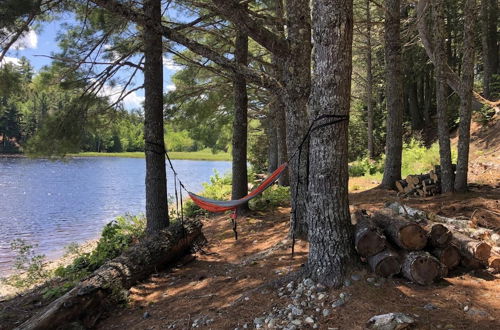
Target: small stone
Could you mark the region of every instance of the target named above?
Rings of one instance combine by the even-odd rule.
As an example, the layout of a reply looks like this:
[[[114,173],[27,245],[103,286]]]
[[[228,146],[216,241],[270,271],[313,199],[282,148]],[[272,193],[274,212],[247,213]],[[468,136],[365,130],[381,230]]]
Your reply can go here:
[[[352,284],[352,283],[349,279],[345,279],[347,280],[344,280],[344,286],[347,287],[351,286]]]
[[[349,295],[350,294],[346,293],[343,292],[339,294],[339,297],[342,299],[346,300],[346,297],[347,299]]]
[[[358,281],[361,280],[361,275],[356,273],[351,275],[351,279],[354,281]]]
[[[324,299],[326,296],[325,294],[321,293],[319,295],[318,293],[317,299],[320,300]]]
[[[247,329],[248,328],[248,324],[246,322],[243,326],[244,329]]]
[[[312,326],[313,329],[317,329],[319,327],[318,324],[314,323]]]
[[[311,317],[309,316],[305,318],[305,322],[310,324],[313,323],[314,323],[314,319]]]
[[[270,328],[274,328],[276,323],[276,319],[275,318],[271,318],[268,323],[268,327]]]
[[[321,292],[322,292],[326,291],[327,287],[324,285],[320,283],[319,282],[316,286],[316,291]]]
[[[373,277],[369,277],[365,280],[369,283],[374,283],[376,279]]]
[[[423,308],[428,311],[439,309],[436,306],[431,303],[427,303],[429,304],[426,304]]]
[[[150,313],[146,311],[145,313],[144,311],[143,318],[144,319],[146,319],[151,317],[151,314]]]
[[[303,280],[303,282],[304,286],[309,288],[314,286],[315,285],[314,281],[309,278],[307,278]]]
[[[472,315],[470,316],[475,316],[483,318],[488,318],[486,317],[490,316],[489,313],[482,309],[479,309],[477,308],[472,307],[468,309],[467,314]]]
[[[467,312],[469,310],[469,306],[467,304],[463,309],[464,312]]]
[[[320,308],[316,308],[315,311],[319,313],[321,310]]]
[[[244,300],[247,301],[251,298],[248,297],[245,297]]]
[[[254,324],[257,326],[261,326],[263,325],[265,320],[264,319],[263,317],[258,317],[260,318],[255,318],[254,320]]]
[[[293,315],[299,316],[303,314],[303,309],[293,306],[291,311]]]
[[[298,319],[295,319],[291,321],[292,324],[298,326],[300,326],[302,323],[302,321]]]
[[[299,304],[304,307],[308,305],[307,304],[305,301],[303,301]]]
[[[324,317],[328,317],[331,313],[332,312],[328,309],[323,309],[323,312],[322,313]]]
[[[332,307],[335,308],[342,306],[345,304],[345,300],[343,299],[340,299],[336,300],[336,301],[332,303]]]
[[[447,329],[453,329],[454,327],[454,325],[452,324],[447,324],[447,326],[446,324],[444,328]]]

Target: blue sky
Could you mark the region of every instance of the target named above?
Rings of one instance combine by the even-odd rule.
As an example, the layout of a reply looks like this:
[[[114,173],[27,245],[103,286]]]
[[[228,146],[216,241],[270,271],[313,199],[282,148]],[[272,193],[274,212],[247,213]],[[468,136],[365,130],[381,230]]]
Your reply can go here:
[[[26,56],[37,73],[42,67],[51,64],[51,59],[46,56],[59,52],[58,44],[56,40],[57,34],[64,31],[63,23],[74,23],[72,15],[68,13],[51,22],[42,24],[39,29],[30,31],[8,52],[4,61],[15,63],[21,56]],[[175,88],[171,80],[172,75],[180,68],[171,59],[171,55],[165,53],[164,58],[164,91],[166,92]],[[144,98],[144,92],[142,89],[132,93],[125,99],[124,104],[125,108],[129,110],[140,108]],[[108,85],[102,93],[110,97],[111,100],[119,95],[121,91],[120,86],[112,87]],[[136,83],[140,84],[143,78],[141,73],[137,73]],[[131,71],[125,71],[121,73],[121,78],[126,78]]]

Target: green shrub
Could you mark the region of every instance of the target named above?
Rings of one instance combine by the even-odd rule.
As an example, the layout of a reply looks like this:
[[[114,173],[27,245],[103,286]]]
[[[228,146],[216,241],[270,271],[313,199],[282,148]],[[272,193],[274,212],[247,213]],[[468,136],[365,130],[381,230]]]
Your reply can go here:
[[[266,190],[261,194],[249,202],[249,205],[252,210],[262,210],[267,209],[270,207],[284,206],[289,204],[290,200],[290,188],[276,185],[273,185]]]

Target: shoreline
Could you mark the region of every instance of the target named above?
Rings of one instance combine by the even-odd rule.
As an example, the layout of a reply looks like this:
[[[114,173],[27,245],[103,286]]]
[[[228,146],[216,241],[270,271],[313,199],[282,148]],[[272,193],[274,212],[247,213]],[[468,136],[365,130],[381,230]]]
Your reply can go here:
[[[22,273],[17,273],[14,269],[10,274],[0,275],[0,301],[11,298],[13,296],[21,294],[30,290],[44,283],[45,282],[40,282],[36,283],[31,286],[23,288],[17,288],[13,286],[6,284],[3,280],[11,277],[14,275],[24,274]],[[72,253],[67,253],[64,246],[63,249],[62,247],[63,255],[54,259],[47,259],[45,265],[45,266],[48,271],[52,271],[61,266],[65,266],[70,265],[78,254]],[[99,240],[98,238],[94,238],[78,245],[79,247],[79,254],[86,253],[90,252],[95,249]],[[47,281],[50,277],[46,279]]]
[[[169,155],[172,160],[217,161],[231,161],[231,155],[228,153],[220,153],[212,154],[211,152],[203,151],[199,151],[195,152],[169,152]],[[144,152],[121,152],[117,153],[109,152],[111,153],[101,152],[82,152],[80,153],[69,154],[62,157],[37,157],[35,158],[48,159],[53,159],[55,160],[67,158],[96,158],[101,157],[124,158],[145,158]],[[30,158],[28,155],[22,154],[0,154],[0,158]]]

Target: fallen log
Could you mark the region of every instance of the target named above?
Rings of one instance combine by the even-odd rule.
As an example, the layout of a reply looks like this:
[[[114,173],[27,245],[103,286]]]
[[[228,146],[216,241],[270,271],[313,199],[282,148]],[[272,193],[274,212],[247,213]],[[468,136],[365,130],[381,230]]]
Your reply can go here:
[[[487,262],[487,261],[490,256],[491,250],[491,246],[485,242],[476,240],[465,235],[460,233],[454,233],[452,243],[459,248],[462,255],[479,260],[483,262]]]
[[[409,185],[408,184],[405,180],[397,180],[395,183],[396,189],[397,187],[398,192],[404,193],[405,192],[405,188]]]
[[[461,265],[467,269],[473,270],[478,269],[483,269],[487,267],[487,263],[469,256],[462,255],[461,261]]]
[[[392,214],[387,214],[378,212],[373,214],[372,218],[375,224],[384,230],[385,235],[396,245],[401,248],[408,250],[421,250],[427,245],[427,233],[421,226],[400,216]]]
[[[400,273],[401,269],[401,263],[399,254],[393,249],[388,248],[376,254],[367,258],[369,266],[370,265],[372,272],[382,277],[390,277]]]
[[[403,256],[402,271],[403,276],[411,281],[421,285],[428,285],[432,283],[437,279],[442,277],[444,275],[445,269],[436,258],[427,252],[421,251],[416,251],[412,252],[408,252]]]
[[[496,273],[497,272],[500,272],[500,255],[495,253],[493,253],[488,260],[488,266],[494,269]]]
[[[441,224],[434,224],[429,227],[425,228],[429,231],[428,240],[429,246],[436,248],[442,248],[447,246],[451,242],[453,235],[451,231],[445,226]]]
[[[177,222],[158,234],[144,239],[130,248],[118,257],[107,262],[66,294],[56,300],[17,328],[22,330],[35,329],[47,329],[66,328],[71,322],[80,321],[86,329],[93,326],[105,308],[112,303],[114,295],[122,290],[127,289],[139,281],[146,279],[149,275],[186,254],[194,247],[200,246],[206,242],[201,230],[202,224],[197,220],[189,220],[184,222],[184,226]]]
[[[461,258],[460,252],[456,247],[452,245],[448,245],[448,246],[440,248],[436,248],[431,251],[431,252],[442,264],[446,266],[449,270],[454,268],[460,264]]]
[[[479,226],[485,228],[493,230],[498,232],[500,229],[500,216],[498,213],[484,209],[476,209],[473,213],[471,217],[472,224],[475,226]]]
[[[384,249],[386,244],[386,240],[380,229],[371,221],[360,213],[356,214],[356,218],[357,222],[355,230],[355,246],[356,250],[360,256],[364,257],[368,257],[374,255],[378,253]],[[358,213],[359,211],[355,212]]]

